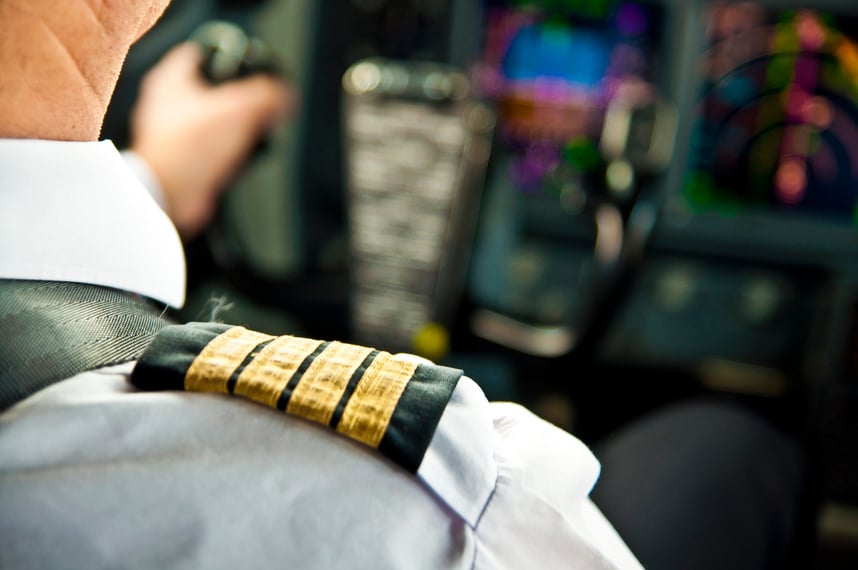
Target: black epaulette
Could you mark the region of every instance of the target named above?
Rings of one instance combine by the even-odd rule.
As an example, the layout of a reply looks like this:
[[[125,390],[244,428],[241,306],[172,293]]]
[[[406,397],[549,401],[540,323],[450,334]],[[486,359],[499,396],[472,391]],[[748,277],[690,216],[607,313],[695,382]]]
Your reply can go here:
[[[410,472],[417,471],[443,412],[462,373],[458,370],[424,363],[408,355],[396,355],[362,346],[290,336],[271,336],[240,327],[209,323],[165,326],[156,336],[135,367],[131,380],[134,385],[145,390],[179,390],[222,393],[245,397],[295,416],[325,425],[346,436],[378,450]]]

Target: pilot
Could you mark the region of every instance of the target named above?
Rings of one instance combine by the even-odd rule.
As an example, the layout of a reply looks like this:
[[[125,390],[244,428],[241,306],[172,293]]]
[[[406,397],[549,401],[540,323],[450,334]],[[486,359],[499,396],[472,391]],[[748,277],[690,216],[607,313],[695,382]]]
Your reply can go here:
[[[0,567],[111,567],[480,568],[523,567],[640,568],[637,561],[588,497],[599,470],[598,462],[581,442],[513,404],[490,405],[471,379],[407,355],[395,355],[340,343],[290,337],[271,338],[245,329],[214,324],[179,326],[160,323],[157,312],[146,314],[146,301],[181,306],[185,287],[182,245],[172,223],[131,175],[111,142],[95,142],[127,49],[158,17],[167,3],[153,0],[97,1],[3,0],[0,4],[0,99],[0,161],[4,370],[4,410],[0,423]],[[222,183],[259,133],[282,113],[281,89],[257,79],[230,88],[252,91],[260,100],[255,118],[242,125],[237,94],[214,90],[209,101],[176,110],[183,117],[220,108],[237,135],[230,148],[194,132],[194,141],[138,147],[156,171],[173,160],[182,163],[174,179],[162,179],[168,210],[188,232],[197,231],[210,209],[187,209],[170,189],[189,185],[202,195]],[[183,159],[181,146],[203,144],[222,171],[202,174],[206,165]],[[183,48],[160,70],[167,75],[193,59]],[[76,371],[71,363],[95,346],[109,353],[101,359],[87,353]],[[105,323],[127,314],[132,320],[112,329]],[[142,337],[145,351],[132,347]]]
[[[134,149],[160,184],[164,212],[135,178],[109,140],[97,143],[102,121],[127,49],[161,16],[165,0],[96,1],[0,0],[0,361],[0,567],[344,568],[641,568],[640,563],[589,496],[601,467],[586,445],[513,403],[490,403],[467,375],[409,355],[397,355],[340,342],[269,335],[218,323],[169,324],[163,317],[164,306],[182,306],[186,279],[180,235],[193,236],[209,221],[215,199],[261,133],[288,114],[294,100],[288,89],[271,78],[256,77],[213,89],[193,77],[198,56],[186,45],[171,52],[145,83],[136,116]],[[165,109],[175,113],[162,122],[151,117]],[[642,433],[664,434],[655,423]],[[182,94],[169,98],[165,84]],[[657,523],[657,512],[639,514]]]

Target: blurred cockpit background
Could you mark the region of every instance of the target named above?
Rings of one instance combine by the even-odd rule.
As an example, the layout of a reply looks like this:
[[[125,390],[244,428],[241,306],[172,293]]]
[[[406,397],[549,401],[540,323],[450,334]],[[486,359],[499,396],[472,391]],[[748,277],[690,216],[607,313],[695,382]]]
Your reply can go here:
[[[413,0],[174,0],[160,24],[132,50],[103,132],[122,147],[128,140],[127,118],[141,77],[172,45],[192,37],[207,43],[212,69],[226,66],[225,74],[277,70],[301,90],[300,116],[265,140],[221,204],[216,221],[203,236],[188,243],[189,300],[181,319],[221,318],[265,331],[349,340],[392,351],[410,351],[466,370],[492,398],[517,400],[590,442],[659,404],[700,395],[729,399],[754,408],[805,443],[815,471],[814,504],[808,515],[819,549],[811,557],[819,568],[854,568],[858,561],[858,257],[858,5],[852,0]]]

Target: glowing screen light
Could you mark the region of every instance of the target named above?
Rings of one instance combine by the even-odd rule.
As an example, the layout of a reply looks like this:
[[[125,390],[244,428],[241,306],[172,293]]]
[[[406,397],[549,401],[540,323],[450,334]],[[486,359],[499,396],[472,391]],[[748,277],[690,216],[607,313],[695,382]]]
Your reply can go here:
[[[706,45],[699,61],[704,74],[704,89],[698,110],[699,114],[692,143],[692,164],[684,192],[689,204],[699,209],[733,211],[757,208],[782,212],[814,213],[858,223],[858,51],[854,38],[858,31],[858,19],[810,10],[768,10],[755,3],[715,3],[710,5],[705,14]]]
[[[612,0],[487,0],[483,57],[474,72],[475,85],[482,95],[496,103],[498,114],[498,134],[505,147],[514,157],[510,174],[513,181],[521,190],[529,192],[558,189],[569,176],[584,176],[599,165],[598,143],[606,110],[613,101],[622,100],[633,106],[651,101],[657,93],[652,78],[661,30],[660,7],[648,2],[627,2]]]

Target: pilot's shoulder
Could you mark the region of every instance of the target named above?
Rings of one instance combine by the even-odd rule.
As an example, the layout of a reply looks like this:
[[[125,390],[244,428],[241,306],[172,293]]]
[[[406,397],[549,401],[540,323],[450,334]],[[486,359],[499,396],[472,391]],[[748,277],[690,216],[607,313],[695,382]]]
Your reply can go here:
[[[165,327],[157,335],[136,366],[131,379],[133,385],[145,390],[178,390],[219,393],[247,398],[297,417],[322,424],[345,436],[377,449],[408,470],[416,473],[442,415],[462,374],[460,370],[439,366],[411,354],[394,354],[368,347],[334,341],[326,341],[288,335],[276,336],[218,323],[190,323]]]

